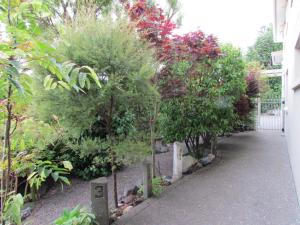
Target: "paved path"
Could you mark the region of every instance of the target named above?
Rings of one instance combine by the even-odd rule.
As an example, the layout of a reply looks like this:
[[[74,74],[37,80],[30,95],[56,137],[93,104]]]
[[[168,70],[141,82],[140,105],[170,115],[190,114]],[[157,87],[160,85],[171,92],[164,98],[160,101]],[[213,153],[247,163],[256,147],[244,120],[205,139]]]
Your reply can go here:
[[[158,199],[151,199],[136,207],[121,219],[117,224],[124,225],[239,225],[287,225],[300,224],[299,210],[287,152],[284,139],[279,133],[273,132],[248,132],[246,133],[236,134],[232,137],[223,140],[219,146],[223,151],[223,157],[221,161],[211,166],[185,177],[175,184]]]

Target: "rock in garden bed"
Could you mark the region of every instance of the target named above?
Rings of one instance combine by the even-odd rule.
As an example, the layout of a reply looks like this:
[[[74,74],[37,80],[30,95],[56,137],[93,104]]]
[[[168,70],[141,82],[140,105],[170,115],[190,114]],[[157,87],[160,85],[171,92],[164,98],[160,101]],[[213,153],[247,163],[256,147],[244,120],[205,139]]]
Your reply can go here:
[[[200,163],[204,166],[206,166],[212,163],[212,162],[215,158],[215,155],[211,154],[208,154],[207,156],[200,159]]]

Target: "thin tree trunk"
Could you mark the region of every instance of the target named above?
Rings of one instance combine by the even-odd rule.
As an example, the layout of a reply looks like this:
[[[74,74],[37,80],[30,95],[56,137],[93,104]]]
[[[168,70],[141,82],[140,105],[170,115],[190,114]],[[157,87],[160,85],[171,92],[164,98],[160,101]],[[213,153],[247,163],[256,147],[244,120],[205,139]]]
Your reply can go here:
[[[152,156],[152,177],[154,178],[156,175],[155,171],[156,165],[155,161],[156,162],[155,156],[156,152],[155,145],[155,141],[154,126],[153,121],[154,120],[150,121],[150,132],[151,140]]]
[[[9,189],[10,178],[11,168],[11,148],[10,137],[11,129],[12,111],[11,97],[12,93],[12,87],[11,83],[9,83],[8,92],[6,110],[7,108],[7,118],[6,122],[5,139],[5,148],[7,152],[7,165],[6,184],[6,189]]]
[[[3,168],[3,172],[1,182],[1,190],[4,190],[4,193],[1,193],[1,215],[3,215],[4,205],[7,198],[7,196],[10,191],[9,189],[11,168],[11,153],[10,134],[11,130],[12,110],[11,98],[12,94],[12,86],[10,82],[9,82],[8,86],[7,97],[6,109],[7,113],[7,117],[5,125],[4,142],[4,144],[2,156],[2,162],[5,162],[7,159],[7,167],[6,172]]]
[[[112,165],[113,185],[114,200],[115,208],[118,208],[118,196],[117,181],[117,177],[116,168],[117,170],[116,161],[116,155],[112,147],[110,149],[111,153]],[[111,94],[110,101],[109,116],[107,126],[108,136],[110,140],[112,137],[112,122],[113,118],[114,100],[114,96],[112,95]]]
[[[156,176],[156,155],[155,142],[156,136],[155,131],[155,127],[158,114],[159,103],[156,99],[154,107],[154,112],[153,117],[150,122],[150,132],[151,138],[152,156],[152,177],[155,178]]]
[[[12,106],[11,102],[12,90],[12,86],[10,82],[10,80],[8,85],[7,100],[6,108],[7,112],[7,119],[5,125],[4,138],[4,142],[2,156],[2,163],[6,162],[5,161],[6,155],[5,153],[7,153],[7,158],[8,162],[7,167],[7,171],[5,175],[5,171],[3,168],[3,172],[1,182],[1,191],[5,190],[4,193],[1,193],[1,215],[4,215],[3,214],[4,206],[7,196],[9,190],[8,189],[8,185],[10,182],[11,159],[10,135],[10,131],[12,115]],[[10,16],[11,10],[11,0],[8,0],[8,5],[7,16],[8,22],[11,26],[11,14]],[[3,223],[3,217],[1,216],[1,220],[0,222]],[[5,181],[5,186],[4,183],[4,179]]]
[[[113,187],[114,199],[114,203],[116,210],[118,207],[118,196],[117,179],[117,173],[116,169],[117,171],[116,160],[116,155],[113,149],[111,147],[112,161],[112,167],[113,183]]]
[[[118,196],[117,189],[118,191],[117,186],[117,174],[115,169],[113,169],[113,178],[114,194],[114,200],[115,208],[118,208]]]

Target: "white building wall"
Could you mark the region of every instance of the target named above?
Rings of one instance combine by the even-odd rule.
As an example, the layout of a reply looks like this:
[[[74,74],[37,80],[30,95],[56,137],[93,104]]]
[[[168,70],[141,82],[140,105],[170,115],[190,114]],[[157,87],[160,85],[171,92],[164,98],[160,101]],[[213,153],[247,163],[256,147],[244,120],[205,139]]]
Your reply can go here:
[[[300,0],[289,0],[287,5],[286,14],[286,20],[284,36],[283,66],[284,76],[288,76],[286,78],[285,89],[285,99],[287,110],[285,118],[286,124],[285,128],[286,136],[290,158],[292,168],[297,192],[300,200],[300,88],[294,89],[300,82],[300,46],[297,46],[297,41],[300,40]]]

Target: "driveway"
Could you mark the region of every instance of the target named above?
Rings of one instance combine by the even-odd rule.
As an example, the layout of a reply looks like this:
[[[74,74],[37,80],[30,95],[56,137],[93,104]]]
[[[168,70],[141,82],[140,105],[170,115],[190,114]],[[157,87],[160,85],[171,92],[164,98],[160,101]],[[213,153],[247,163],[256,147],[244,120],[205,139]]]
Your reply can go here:
[[[229,138],[223,139],[218,148],[222,149],[222,160],[193,174],[185,177],[165,191],[159,199],[150,199],[133,209],[119,220],[117,224],[122,225],[237,225],[289,225],[300,224],[300,220],[299,211],[290,164],[284,138],[279,132],[248,132],[237,134]]]

